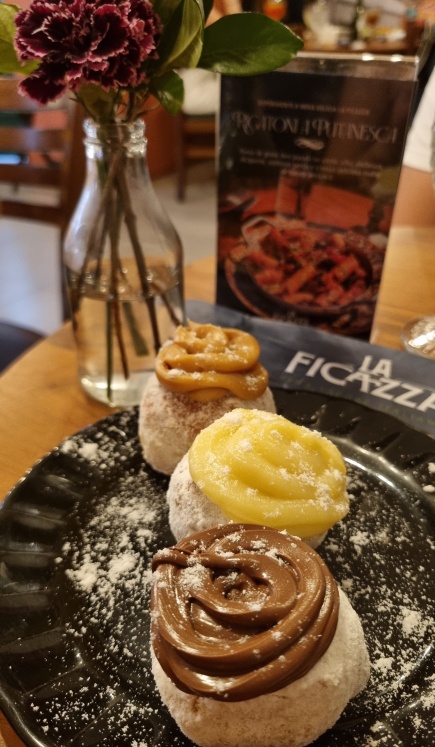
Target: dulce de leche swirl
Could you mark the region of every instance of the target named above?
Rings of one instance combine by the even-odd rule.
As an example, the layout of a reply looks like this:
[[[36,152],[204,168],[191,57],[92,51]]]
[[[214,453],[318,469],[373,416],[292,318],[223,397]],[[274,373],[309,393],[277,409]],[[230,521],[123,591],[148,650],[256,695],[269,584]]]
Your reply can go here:
[[[159,352],[156,361],[155,372],[160,383],[172,392],[186,395],[195,400],[204,401],[212,401],[231,393],[243,399],[255,399],[265,391],[268,383],[268,374],[259,362],[260,350],[258,343],[252,335],[236,329],[219,327],[209,324],[199,324],[189,321],[187,325],[178,327],[172,341],[164,345]]]
[[[330,572],[318,554],[299,539],[266,527],[242,524],[230,524],[191,535],[170,548],[158,552],[153,559],[154,580],[152,595],[152,642],[156,656],[166,674],[182,691],[223,701],[241,701],[278,690],[307,673],[327,649],[334,636],[338,619],[339,599],[337,586]]]

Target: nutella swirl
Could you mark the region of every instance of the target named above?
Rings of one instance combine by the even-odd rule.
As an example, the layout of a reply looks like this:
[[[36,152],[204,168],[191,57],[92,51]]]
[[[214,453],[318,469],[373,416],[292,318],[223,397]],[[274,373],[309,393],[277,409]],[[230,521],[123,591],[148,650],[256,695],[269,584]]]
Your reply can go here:
[[[213,401],[231,393],[243,399],[255,399],[267,389],[268,379],[267,372],[259,362],[260,350],[258,342],[252,335],[236,329],[219,327],[209,324],[199,324],[189,321],[186,327],[181,326],[177,328],[174,339],[163,346],[158,353],[155,368],[156,375],[161,384],[174,393],[184,394],[192,399],[200,401]]]
[[[330,572],[318,554],[298,538],[265,527],[242,524],[229,524],[190,536],[173,547],[158,552],[153,559],[154,580],[152,595],[152,641],[155,654],[166,674],[182,691],[223,701],[241,701],[278,690],[307,673],[327,649],[335,635],[339,605],[338,588]]]

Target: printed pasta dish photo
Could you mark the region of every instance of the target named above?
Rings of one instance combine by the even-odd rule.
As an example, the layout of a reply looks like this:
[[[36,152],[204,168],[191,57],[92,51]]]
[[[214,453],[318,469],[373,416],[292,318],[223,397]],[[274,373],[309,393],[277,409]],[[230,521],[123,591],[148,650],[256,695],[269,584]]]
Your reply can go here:
[[[371,303],[376,295],[379,286],[384,251],[378,247],[365,235],[356,231],[341,231],[305,223],[300,220],[278,215],[272,216],[264,215],[250,218],[242,228],[243,242],[236,244],[225,261],[225,274],[231,289],[244,306],[261,316],[292,320],[293,315],[305,315],[307,319],[323,317],[340,327],[340,317],[349,322],[353,317],[356,327],[363,331],[366,305]]]

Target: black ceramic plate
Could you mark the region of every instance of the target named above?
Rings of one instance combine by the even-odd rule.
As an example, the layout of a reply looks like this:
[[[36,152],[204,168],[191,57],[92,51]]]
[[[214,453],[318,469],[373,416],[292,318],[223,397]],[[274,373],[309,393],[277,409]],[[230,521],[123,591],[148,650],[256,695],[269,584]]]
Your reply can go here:
[[[118,413],[73,436],[38,463],[8,496],[0,512],[0,705],[27,745],[74,747],[159,747],[192,744],[183,737],[157,697],[149,669],[148,640],[148,606],[149,560],[155,549],[173,542],[167,526],[164,495],[167,481],[143,464],[137,436],[137,411]],[[350,704],[335,728],[315,742],[317,747],[433,747],[435,740],[435,656],[434,647],[435,593],[435,440],[389,417],[352,403],[315,394],[275,392],[279,411],[297,422],[326,433],[341,449],[349,468],[352,504],[349,516],[331,531],[320,550],[361,616],[371,656],[372,674],[367,690]]]

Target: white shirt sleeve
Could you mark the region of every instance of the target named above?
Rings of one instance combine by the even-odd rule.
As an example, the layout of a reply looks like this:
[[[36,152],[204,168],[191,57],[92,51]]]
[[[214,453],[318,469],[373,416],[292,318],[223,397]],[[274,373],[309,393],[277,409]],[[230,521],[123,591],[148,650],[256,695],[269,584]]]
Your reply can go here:
[[[435,68],[434,68],[424,90],[417,110],[407,137],[404,154],[403,164],[413,168],[429,172],[431,171],[432,131],[432,127],[435,122]]]

